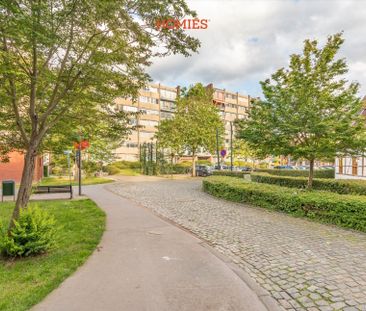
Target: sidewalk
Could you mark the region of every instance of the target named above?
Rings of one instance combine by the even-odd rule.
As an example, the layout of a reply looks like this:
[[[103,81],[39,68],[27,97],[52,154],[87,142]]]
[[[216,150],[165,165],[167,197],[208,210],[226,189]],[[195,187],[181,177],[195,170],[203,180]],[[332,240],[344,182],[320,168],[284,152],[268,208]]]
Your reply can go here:
[[[83,191],[107,213],[107,228],[98,249],[80,269],[42,302],[31,310],[36,311],[99,311],[103,310],[134,311],[194,311],[206,310],[235,311],[260,311],[268,310],[252,290],[228,265],[213,254],[199,239],[156,216],[147,209],[106,190],[103,185],[84,187]]]

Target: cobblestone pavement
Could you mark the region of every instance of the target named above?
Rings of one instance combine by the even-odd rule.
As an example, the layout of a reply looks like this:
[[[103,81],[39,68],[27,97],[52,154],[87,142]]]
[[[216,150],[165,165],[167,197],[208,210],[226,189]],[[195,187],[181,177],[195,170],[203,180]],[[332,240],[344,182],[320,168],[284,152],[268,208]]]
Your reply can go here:
[[[182,180],[142,182],[135,182],[131,181],[108,185],[107,187],[114,192],[138,202],[159,214],[181,225],[205,240],[220,252],[225,253],[274,297],[285,310],[366,310],[366,235],[364,234],[294,218],[283,214],[216,199],[201,191],[201,180]]]

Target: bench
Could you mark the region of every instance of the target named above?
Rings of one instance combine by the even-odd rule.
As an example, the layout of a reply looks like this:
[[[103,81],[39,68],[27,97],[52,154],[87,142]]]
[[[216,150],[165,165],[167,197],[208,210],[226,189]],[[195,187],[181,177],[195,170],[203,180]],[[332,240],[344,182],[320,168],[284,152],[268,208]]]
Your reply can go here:
[[[72,186],[70,185],[61,185],[63,186],[57,185],[53,185],[55,186],[37,186],[33,189],[33,193],[35,194],[54,193],[70,193],[70,199],[74,198],[73,197],[73,193]]]

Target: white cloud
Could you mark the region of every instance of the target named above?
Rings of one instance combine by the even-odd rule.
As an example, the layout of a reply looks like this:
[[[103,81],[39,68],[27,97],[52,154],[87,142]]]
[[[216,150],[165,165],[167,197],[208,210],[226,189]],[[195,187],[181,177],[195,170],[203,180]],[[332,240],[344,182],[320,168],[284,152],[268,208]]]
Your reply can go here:
[[[287,66],[290,54],[301,52],[303,40],[307,38],[319,39],[323,44],[327,36],[343,30],[346,41],[340,52],[340,57],[346,57],[350,70],[348,76],[349,80],[356,80],[361,83],[361,93],[366,94],[366,56],[365,52],[366,40],[364,33],[366,26],[366,8],[365,1],[361,0],[347,1],[325,0],[321,1],[311,0],[259,0],[255,1],[237,0],[226,1],[210,0],[192,0],[188,2],[191,8],[196,10],[200,18],[206,18],[210,20],[207,30],[192,30],[191,34],[201,39],[202,46],[199,53],[187,58],[177,55],[155,60],[149,71],[154,80],[169,85],[188,85],[198,82],[208,83],[213,82],[216,86],[234,91],[245,92],[254,96],[261,95],[260,87],[258,82],[266,78],[278,68]]]

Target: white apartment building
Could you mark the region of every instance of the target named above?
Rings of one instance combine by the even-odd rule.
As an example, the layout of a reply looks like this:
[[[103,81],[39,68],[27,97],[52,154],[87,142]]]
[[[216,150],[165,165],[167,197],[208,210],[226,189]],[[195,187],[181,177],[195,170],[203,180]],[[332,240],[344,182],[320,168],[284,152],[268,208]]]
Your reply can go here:
[[[134,124],[139,125],[138,129],[132,132],[126,141],[124,141],[121,147],[115,150],[115,154],[119,160],[135,161],[139,159],[139,146],[144,143],[154,141],[154,136],[157,126],[161,120],[172,118],[174,116],[175,102],[179,92],[179,87],[171,87],[159,84],[151,83],[145,88],[140,90],[138,99],[135,103],[131,99],[117,98],[115,101],[116,109],[132,112],[142,111],[144,113],[134,120]],[[229,149],[230,141],[230,123],[236,119],[242,119],[246,118],[250,102],[250,96],[244,95],[222,89],[216,88],[210,83],[207,87],[214,89],[213,98],[213,104],[217,105],[220,111],[220,115],[225,123],[225,148]],[[197,158],[213,160],[214,156],[201,150]]]

